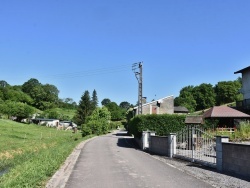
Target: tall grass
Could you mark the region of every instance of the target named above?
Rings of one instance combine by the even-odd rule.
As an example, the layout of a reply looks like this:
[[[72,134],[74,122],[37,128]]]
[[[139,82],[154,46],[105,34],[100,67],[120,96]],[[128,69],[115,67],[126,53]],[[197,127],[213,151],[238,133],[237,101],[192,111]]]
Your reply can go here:
[[[7,120],[0,120],[0,172],[7,172],[0,177],[0,187],[44,187],[47,181],[63,163],[78,143],[89,137],[82,138],[81,133],[74,134],[70,131],[58,131],[53,128],[49,128],[36,125],[32,125],[22,124]]]

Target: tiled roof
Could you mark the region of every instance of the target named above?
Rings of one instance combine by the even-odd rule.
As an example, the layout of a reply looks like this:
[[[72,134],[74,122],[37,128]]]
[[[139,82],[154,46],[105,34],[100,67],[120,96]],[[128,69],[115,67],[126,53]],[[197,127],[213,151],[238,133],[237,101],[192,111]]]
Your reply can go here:
[[[202,116],[187,116],[185,119],[185,124],[203,124],[203,120]]]
[[[203,114],[203,118],[217,118],[215,117],[220,118],[218,117],[222,118],[225,117],[242,118],[250,118],[250,115],[244,113],[234,109],[227,106],[215,106],[213,107],[208,110]]]
[[[189,112],[187,108],[182,106],[174,106],[174,111],[177,112],[175,111],[180,112],[184,112],[188,113]]]

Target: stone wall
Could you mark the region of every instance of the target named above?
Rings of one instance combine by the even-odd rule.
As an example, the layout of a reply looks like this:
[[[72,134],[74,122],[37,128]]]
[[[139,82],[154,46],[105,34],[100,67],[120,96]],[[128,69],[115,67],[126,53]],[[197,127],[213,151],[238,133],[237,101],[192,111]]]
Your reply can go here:
[[[168,137],[152,136],[150,136],[149,149],[150,152],[161,155],[165,155],[168,156],[169,149],[168,142]]]
[[[223,152],[222,167],[223,171],[237,174],[242,176],[249,177],[250,177],[250,145],[241,144],[229,143],[222,143],[222,154]]]

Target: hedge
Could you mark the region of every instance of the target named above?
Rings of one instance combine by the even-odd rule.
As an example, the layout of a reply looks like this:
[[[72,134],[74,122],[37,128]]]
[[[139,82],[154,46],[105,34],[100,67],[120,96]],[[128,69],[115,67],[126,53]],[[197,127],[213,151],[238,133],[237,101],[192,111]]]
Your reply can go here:
[[[148,131],[146,130],[155,131],[157,135],[161,136],[165,136],[170,133],[175,133],[179,131],[185,127],[185,120],[186,116],[185,115],[181,115],[173,114],[172,115],[168,114],[162,114],[160,115],[153,114],[149,115],[140,115],[136,116],[132,119],[130,121],[128,124],[128,130],[129,134],[133,134],[136,137],[140,138],[142,134],[143,131]]]

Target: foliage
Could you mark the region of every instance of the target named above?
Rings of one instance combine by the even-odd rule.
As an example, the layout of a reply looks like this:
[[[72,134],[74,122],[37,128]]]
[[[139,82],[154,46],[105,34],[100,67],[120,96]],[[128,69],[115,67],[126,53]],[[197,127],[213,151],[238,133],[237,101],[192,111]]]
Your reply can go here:
[[[128,129],[129,133],[134,135],[136,137],[140,138],[142,134],[142,132],[147,130],[154,131],[158,134],[156,135],[162,136],[166,135],[170,133],[174,133],[180,131],[185,125],[185,115],[180,115],[172,114],[174,115],[166,114],[159,115],[153,114],[149,115],[138,115],[136,116],[132,119],[131,120],[128,125]]]
[[[92,104],[92,110],[95,110],[98,106],[98,99],[96,90],[94,90],[92,94],[91,102]]]
[[[82,136],[84,137],[88,135],[91,135],[92,134],[92,130],[90,125],[84,124],[82,126]]]
[[[83,136],[87,134],[94,134],[98,135],[107,133],[109,129],[109,124],[111,117],[111,115],[107,108],[105,106],[101,108],[96,108],[93,112],[86,120],[86,125],[85,123],[82,127],[83,132]]]
[[[100,121],[98,120],[109,122],[111,119],[111,114],[109,110],[104,106],[105,107],[98,107],[93,111],[92,115],[87,118],[87,121],[90,121],[95,120]]]
[[[21,120],[25,118],[29,118],[35,110],[34,108],[24,103],[19,102],[7,101],[5,103],[1,103],[0,106],[0,111],[1,113],[6,114],[10,117],[11,116],[13,116],[17,118],[16,120],[20,122]]]
[[[190,112],[194,112],[196,109],[197,104],[195,100],[192,92],[194,87],[195,86],[188,86],[186,87],[185,87],[180,90],[180,94],[178,98],[177,96],[174,101],[174,105],[177,106],[185,106],[189,111]]]
[[[200,85],[193,88],[193,96],[197,104],[196,109],[196,111],[206,109],[211,107],[215,105],[215,93],[212,85],[210,84],[206,84],[204,83]]]
[[[90,98],[89,92],[87,89],[82,96],[78,106],[76,114],[74,118],[74,120],[78,125],[85,124],[86,120],[86,119],[90,114],[91,116],[92,110],[93,112],[92,104]]]
[[[2,80],[0,80],[0,88],[3,88],[9,86],[9,85],[6,81]]]
[[[0,141],[0,171],[4,170],[8,170],[7,173],[0,177],[0,187],[45,187],[45,184],[52,175],[56,172],[76,146],[76,145],[90,137],[82,138],[81,133],[72,134],[71,132],[59,131],[45,127],[29,124],[31,125],[22,124],[7,120],[0,120],[0,130],[1,134]]]
[[[106,105],[106,106],[111,113],[111,120],[122,120],[124,116],[125,112],[124,110],[124,114],[122,110],[115,102],[111,102]]]
[[[77,105],[75,101],[71,98],[67,98],[63,99],[59,99],[58,102],[58,107],[66,109],[76,109],[77,107]]]
[[[45,112],[41,115],[44,117],[50,119],[60,119],[60,114],[58,113],[56,109],[51,109],[44,111]]]
[[[109,129],[112,130],[114,130],[118,128],[122,128],[123,126],[121,121],[111,121],[109,125]]]
[[[175,106],[184,106],[191,112],[203,110],[211,107],[215,105],[220,105],[234,102],[240,100],[242,100],[243,96],[243,95],[238,92],[242,85],[242,79],[239,77],[237,80],[233,81],[226,81],[218,82],[214,87],[210,84],[206,84],[204,83],[194,87],[195,86],[187,86],[181,89],[180,92],[179,96],[175,98],[174,102]]]
[[[124,101],[120,103],[119,107],[123,109],[128,110],[129,108],[133,106],[134,105],[132,105],[128,102],[126,101]]]
[[[237,100],[239,94],[239,90],[241,87],[241,83],[238,81],[225,81],[221,82],[218,82],[215,87],[216,99],[216,104],[219,105],[220,105],[232,102]]]
[[[111,100],[107,98],[106,98],[102,100],[101,104],[104,106],[108,105],[107,104],[111,103]]]
[[[42,85],[37,79],[32,78],[32,79],[29,80],[22,85],[22,90],[32,98],[34,102],[33,105],[37,108],[41,110],[44,110],[55,107],[55,106],[58,102],[58,97],[59,91],[56,87],[56,86],[49,84]]]

